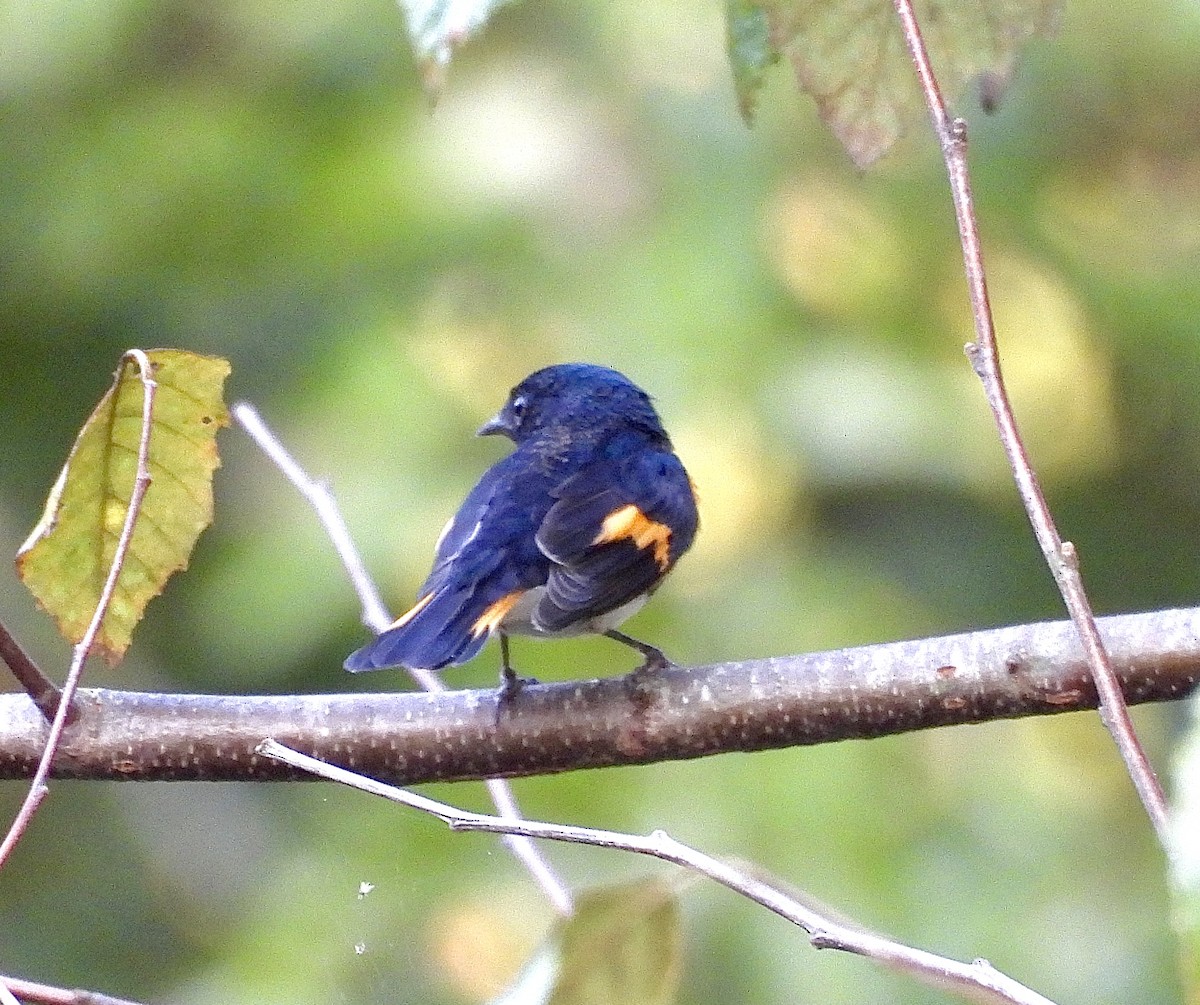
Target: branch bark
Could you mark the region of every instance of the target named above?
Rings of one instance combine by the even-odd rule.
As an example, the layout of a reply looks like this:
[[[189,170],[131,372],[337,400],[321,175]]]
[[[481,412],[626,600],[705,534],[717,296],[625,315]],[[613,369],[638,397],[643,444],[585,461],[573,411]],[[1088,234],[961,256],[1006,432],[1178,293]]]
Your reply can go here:
[[[1069,622],[1052,622],[803,655],[686,667],[614,678],[530,686],[498,712],[496,691],[288,696],[211,696],[148,694],[85,688],[77,697],[81,716],[66,731],[52,770],[55,777],[144,780],[294,780],[306,776],[255,754],[256,746],[267,737],[319,758],[395,784],[531,775],[889,735],[925,728],[1096,708],[1096,693],[1077,634]],[[1200,681],[1200,607],[1100,619],[1101,630],[1128,703],[1185,697]],[[26,694],[0,695],[0,778],[29,778],[45,743],[46,722]]]

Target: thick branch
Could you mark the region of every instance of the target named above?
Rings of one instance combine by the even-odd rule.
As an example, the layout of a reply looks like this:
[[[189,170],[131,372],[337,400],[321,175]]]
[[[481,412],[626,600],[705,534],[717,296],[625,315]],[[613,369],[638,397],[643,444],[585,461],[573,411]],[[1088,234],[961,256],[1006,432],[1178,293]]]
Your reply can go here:
[[[924,728],[1095,708],[1097,696],[1074,629],[1063,621],[802,655],[692,667],[615,678],[530,686],[498,712],[495,691],[255,697],[144,694],[101,690],[79,692],[80,719],[67,730],[53,770],[56,777],[151,780],[280,780],[304,777],[253,753],[266,736],[336,764],[397,784],[535,774],[882,736]],[[1137,703],[1183,697],[1200,681],[1200,608],[1103,618],[1100,626],[1128,702]],[[42,748],[47,725],[26,694],[0,695],[0,778],[29,777]]]

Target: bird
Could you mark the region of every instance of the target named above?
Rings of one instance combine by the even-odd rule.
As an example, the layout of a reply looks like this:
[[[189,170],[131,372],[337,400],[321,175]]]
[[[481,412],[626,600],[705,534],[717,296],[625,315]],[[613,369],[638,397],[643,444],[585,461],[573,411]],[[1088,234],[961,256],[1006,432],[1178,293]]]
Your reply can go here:
[[[512,668],[508,642],[510,634],[547,638],[600,634],[638,650],[644,658],[639,670],[673,665],[660,649],[618,631],[616,627],[641,608],[693,543],[699,522],[695,489],[647,393],[615,369],[588,363],[566,363],[541,368],[513,387],[502,409],[477,430],[479,436],[503,435],[516,447],[485,472],[437,538],[432,568],[411,607],[369,643],[349,655],[343,666],[352,672],[398,667],[438,670],[472,660],[492,635],[500,637],[502,698],[512,697],[528,682]]]

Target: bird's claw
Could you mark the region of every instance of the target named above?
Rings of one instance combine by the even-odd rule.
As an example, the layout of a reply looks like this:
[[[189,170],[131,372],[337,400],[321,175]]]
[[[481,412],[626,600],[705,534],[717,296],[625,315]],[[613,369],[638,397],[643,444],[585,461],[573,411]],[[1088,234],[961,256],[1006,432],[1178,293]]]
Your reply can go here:
[[[660,672],[677,666],[662,651],[657,650],[653,653],[646,652],[644,662],[634,669],[631,673],[638,674]]]
[[[513,704],[526,686],[535,685],[540,682],[534,677],[522,677],[511,671],[504,674],[497,694],[496,717],[497,723],[505,709]]]

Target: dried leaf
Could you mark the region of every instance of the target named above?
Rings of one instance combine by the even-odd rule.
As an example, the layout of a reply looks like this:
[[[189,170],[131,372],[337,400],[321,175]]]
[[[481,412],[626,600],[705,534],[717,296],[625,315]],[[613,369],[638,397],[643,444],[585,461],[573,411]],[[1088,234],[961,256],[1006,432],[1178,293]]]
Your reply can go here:
[[[219,464],[215,441],[216,431],[229,421],[220,393],[231,368],[225,360],[165,349],[147,352],[158,388],[155,396],[149,453],[151,479],[116,588],[95,644],[111,664],[122,658],[148,602],[162,591],[169,576],[186,566],[198,535],[212,520],[212,473]],[[70,642],[78,644],[92,618],[111,565],[133,490],[142,428],[143,386],[135,363],[121,365],[113,383],[83,427],[49,497],[44,514],[16,556],[18,574]]]
[[[495,10],[512,0],[398,0],[405,17],[411,46],[417,59],[424,87],[431,99],[436,99],[442,88],[453,50],[479,31]]]
[[[837,0],[825,4],[799,0],[728,0],[730,55],[742,110],[752,109],[765,67],[780,53],[792,62],[800,87],[814,97],[820,114],[859,167],[866,167],[884,154],[908,127],[928,114],[892,3],[875,0]],[[1057,2],[1049,0],[916,0],[915,10],[943,95],[953,103],[971,80],[982,77],[987,83],[986,101],[994,106],[1004,85],[1011,78],[1020,47],[1032,37],[1048,34],[1056,23]],[[762,35],[754,16],[766,20],[768,43],[734,43]]]

